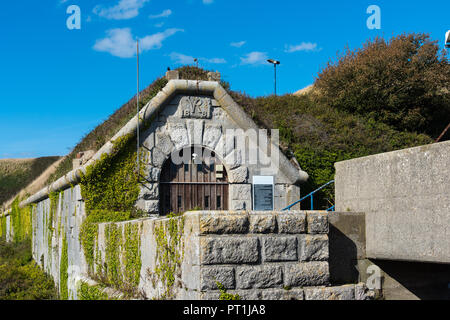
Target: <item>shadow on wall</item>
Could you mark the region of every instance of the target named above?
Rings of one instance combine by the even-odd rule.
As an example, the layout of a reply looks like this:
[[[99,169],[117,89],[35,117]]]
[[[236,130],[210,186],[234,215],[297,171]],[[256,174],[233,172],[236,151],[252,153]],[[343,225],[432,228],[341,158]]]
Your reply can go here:
[[[353,240],[348,237],[332,224],[330,224],[329,239],[329,260],[330,280],[333,285],[338,285],[352,283],[359,283],[359,272],[357,266],[358,262],[357,255],[358,250]]]
[[[382,286],[385,299],[390,300],[413,300],[417,299],[424,300],[450,300],[450,265],[442,264],[396,261],[382,260],[369,260],[374,264],[378,266],[382,271]]]

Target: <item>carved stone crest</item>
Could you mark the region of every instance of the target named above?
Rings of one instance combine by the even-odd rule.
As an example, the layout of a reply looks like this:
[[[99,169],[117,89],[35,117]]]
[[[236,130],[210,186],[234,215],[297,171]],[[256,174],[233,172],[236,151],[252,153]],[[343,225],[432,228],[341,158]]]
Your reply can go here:
[[[209,98],[190,96],[184,96],[180,101],[180,105],[182,109],[182,118],[190,118],[207,119],[211,119],[211,108],[212,106],[211,99]]]

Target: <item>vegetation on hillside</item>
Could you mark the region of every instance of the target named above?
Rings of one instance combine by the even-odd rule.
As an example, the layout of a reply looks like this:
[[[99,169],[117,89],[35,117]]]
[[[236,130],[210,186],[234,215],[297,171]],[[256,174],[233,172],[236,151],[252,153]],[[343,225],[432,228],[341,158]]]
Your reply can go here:
[[[31,250],[31,245],[30,241],[7,243],[0,237],[0,300],[49,300],[58,298],[57,292],[52,279],[42,271],[32,259]]]
[[[396,37],[389,41],[380,38],[367,42],[363,48],[353,51],[348,50],[334,62],[332,60],[318,76],[314,88],[301,96],[286,95],[253,98],[244,93],[231,91],[228,83],[222,83],[232,96],[261,127],[279,129],[283,151],[290,157],[295,157],[303,168],[311,177],[302,190],[303,195],[334,178],[334,163],[338,161],[430,143],[436,132],[441,131],[449,120],[449,64],[445,54],[439,54],[437,44],[429,39],[429,35],[411,34]],[[135,98],[133,98],[80,142],[57,170],[50,181],[55,180],[72,169],[72,159],[77,152],[89,149],[97,150],[121,128],[135,114]],[[206,80],[208,70],[187,66],[178,69],[182,79]],[[166,83],[165,78],[159,78],[141,93],[141,106],[145,105]],[[328,208],[333,202],[333,185],[319,194],[315,208]]]
[[[24,188],[36,178],[40,175],[52,164],[60,158],[58,157],[41,157],[43,158],[29,159],[10,159],[0,160],[0,208],[3,203],[15,196],[20,190]]]
[[[322,102],[349,113],[356,113],[392,126],[399,130],[406,130],[412,132],[422,132],[437,137],[450,121],[450,66],[446,51],[439,52],[439,46],[437,41],[431,41],[429,34],[413,34],[401,34],[387,41],[378,37],[365,43],[363,47],[355,50],[346,49],[345,53],[337,57],[335,61],[329,62],[326,68],[318,75],[315,86],[321,93]]]

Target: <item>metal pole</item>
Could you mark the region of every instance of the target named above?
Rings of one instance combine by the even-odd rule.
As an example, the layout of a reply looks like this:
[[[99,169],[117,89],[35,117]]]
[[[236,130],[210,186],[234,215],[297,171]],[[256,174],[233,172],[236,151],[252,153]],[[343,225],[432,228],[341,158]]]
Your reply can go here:
[[[137,170],[138,178],[139,180],[140,170],[140,154],[139,150],[140,138],[139,119],[139,71],[139,40],[137,40]]]
[[[277,93],[276,88],[277,90],[276,83],[276,66],[278,65],[274,64],[274,93],[276,97]]]

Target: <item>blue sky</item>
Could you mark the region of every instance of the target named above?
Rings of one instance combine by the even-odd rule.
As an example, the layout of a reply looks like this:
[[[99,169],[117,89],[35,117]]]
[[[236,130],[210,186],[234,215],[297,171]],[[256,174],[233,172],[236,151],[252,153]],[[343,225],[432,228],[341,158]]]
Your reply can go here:
[[[192,57],[199,57],[201,67],[220,71],[224,80],[229,81],[233,90],[244,91],[253,96],[267,95],[273,92],[273,67],[265,62],[268,57],[282,61],[278,71],[278,93],[291,93],[311,84],[320,69],[348,45],[352,48],[358,47],[369,38],[379,35],[389,37],[405,32],[427,32],[442,45],[445,32],[450,28],[450,2],[442,0],[420,1],[411,0],[379,1],[322,1],[208,0],[58,0],[28,1],[3,1],[0,8],[1,39],[0,44],[0,158],[20,158],[67,154],[83,136],[100,123],[135,94],[135,60],[133,39],[140,38],[143,51],[141,57],[141,88],[145,87],[171,67],[192,62]],[[366,23],[369,16],[366,11],[370,5],[378,5],[381,10],[381,30],[368,30]],[[65,12],[70,5],[77,5],[81,11],[81,30],[68,30],[66,20],[71,16]]]

